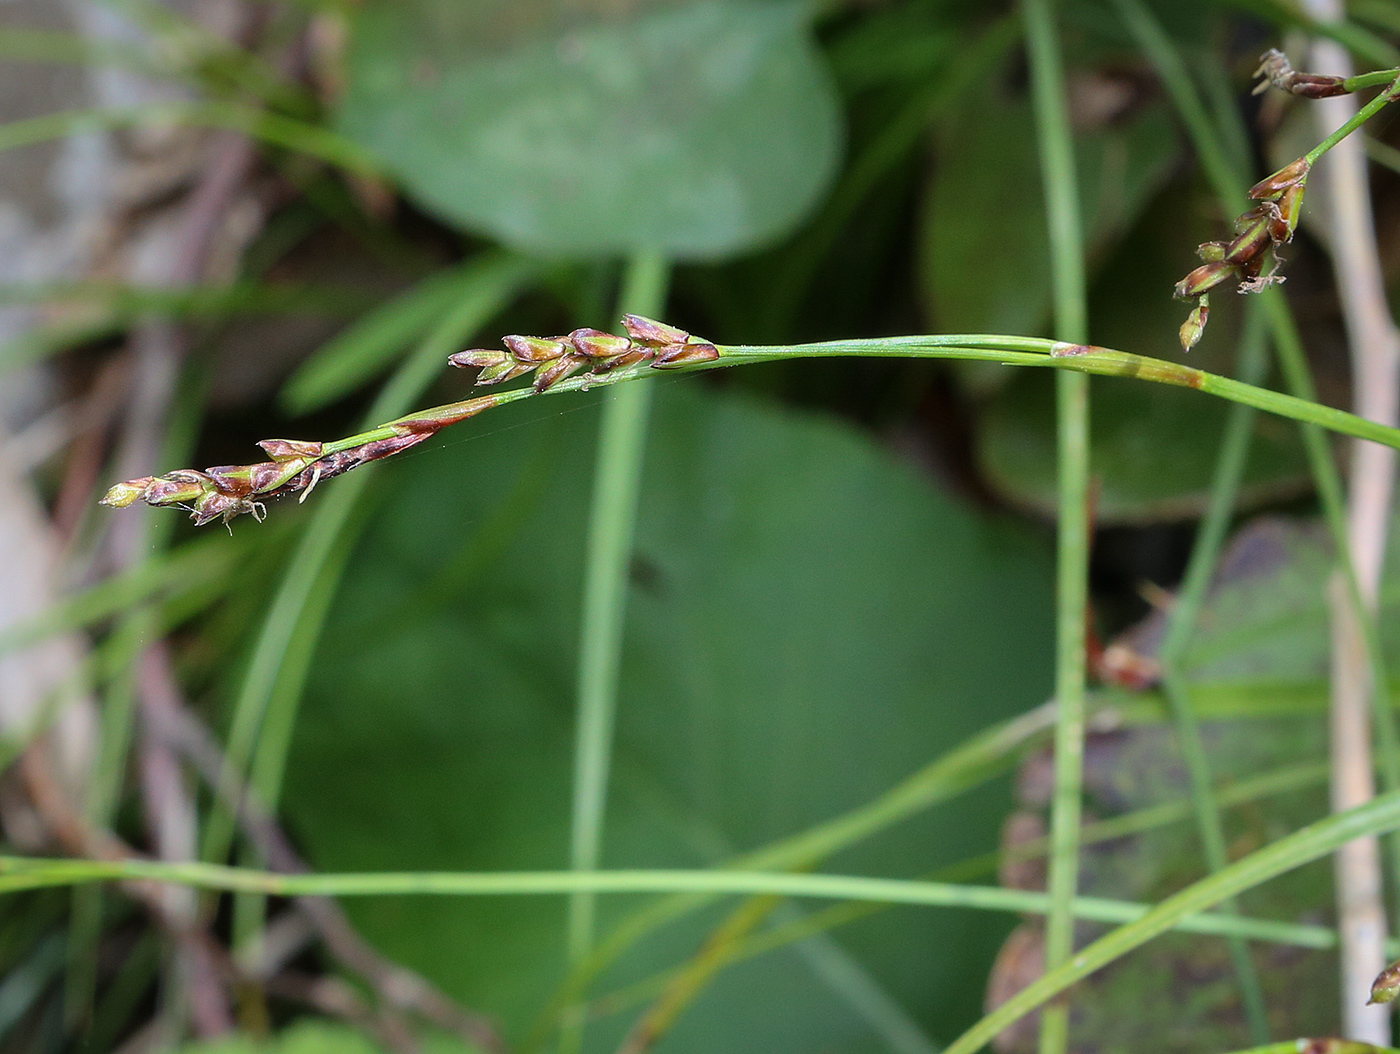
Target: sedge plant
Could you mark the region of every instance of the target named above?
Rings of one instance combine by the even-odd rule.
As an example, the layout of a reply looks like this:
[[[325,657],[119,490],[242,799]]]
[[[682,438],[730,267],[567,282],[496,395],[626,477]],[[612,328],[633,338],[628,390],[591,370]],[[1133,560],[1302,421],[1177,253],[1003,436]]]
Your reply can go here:
[[[1184,387],[1336,433],[1400,448],[1400,432],[1320,403],[1184,365],[1090,344],[1073,320],[1073,290],[1064,293],[1060,340],[985,334],[923,336],[772,346],[721,345],[641,314],[624,315],[621,335],[584,328],[556,337],[507,336],[501,349],[474,349],[450,355],[450,366],[477,369],[476,384],[487,387],[531,376],[531,384],[410,413],[343,439],[326,442],[269,438],[259,443],[268,459],[254,464],[176,470],[117,483],[101,503],[118,509],[138,503],[183,509],[200,525],[248,515],[261,522],[271,501],[294,494],[303,502],[325,480],[416,446],[444,429],[508,402],[635,381],[658,371],[692,372],[781,360],[842,356],[957,359],[1057,369],[1062,375],[1061,421],[1087,415],[1083,385],[1088,375],[1117,376]],[[0,889],[137,877],[260,893],[566,893],[580,899],[605,890],[668,890],[689,894],[738,893],[940,903],[930,884],[916,894],[825,876],[766,877],[751,871],[629,873],[614,880],[585,866],[569,875],[429,876],[277,876],[209,865],[148,866],[139,862],[80,866],[51,861],[6,860],[0,870]],[[1269,846],[1203,879],[1071,957],[1067,924],[1090,913],[1069,879],[1030,909],[1022,897],[1018,910],[1046,910],[1062,938],[1045,976],[982,1020],[948,1049],[969,1054],[1023,1014],[1046,1006],[1074,982],[1163,931],[1206,917],[1200,913],[1353,837],[1400,828],[1394,793]],[[1327,151],[1400,96],[1400,69],[1382,70],[1347,79],[1297,72],[1280,52],[1270,51],[1260,67],[1261,85],[1311,99],[1377,87],[1383,88],[1357,115],[1307,153],[1259,182],[1248,193],[1254,204],[1236,219],[1232,235],[1200,246],[1201,264],[1176,284],[1175,295],[1195,302],[1179,334],[1185,352],[1203,339],[1213,294],[1233,280],[1243,294],[1261,291],[1282,282],[1280,251],[1294,235],[1312,168]],[[1058,783],[1074,800],[1050,844],[1051,855],[1074,866],[1080,832],[1077,782],[1065,775]],[[1061,611],[1083,611],[1085,539],[1072,549],[1081,558],[1061,584]],[[1083,617],[1061,644],[1077,660],[1062,662],[1061,696],[1077,676],[1082,699]],[[1069,499],[1086,518],[1087,473],[1082,452],[1064,464],[1078,464],[1082,480]],[[586,912],[575,936],[575,954],[583,955],[591,938]],[[1250,921],[1241,918],[1218,931],[1245,937]],[[1393,996],[1400,986],[1383,974],[1376,997]],[[1062,1036],[1043,1038],[1043,1050],[1063,1050]],[[1060,738],[1082,735],[1082,713]],[[1043,17],[1038,5],[1027,4],[1029,16]],[[1376,1049],[1355,1045],[1317,1049]]]

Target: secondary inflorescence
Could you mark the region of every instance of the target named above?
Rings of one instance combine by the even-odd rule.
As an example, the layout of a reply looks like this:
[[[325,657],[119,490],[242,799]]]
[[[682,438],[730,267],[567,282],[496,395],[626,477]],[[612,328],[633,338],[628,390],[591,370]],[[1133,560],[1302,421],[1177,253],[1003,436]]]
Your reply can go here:
[[[1176,284],[1175,295],[1181,298],[1195,298],[1198,302],[1179,331],[1183,348],[1188,351],[1200,340],[1209,315],[1209,292],[1232,277],[1239,279],[1238,292],[1252,293],[1285,280],[1278,272],[1282,262],[1276,250],[1291,241],[1298,222],[1311,163],[1306,157],[1296,160],[1254,186],[1248,196],[1258,203],[1235,220],[1233,240],[1205,242],[1197,250],[1204,263]],[[1254,90],[1257,95],[1272,87],[1304,98],[1316,99],[1345,94],[1354,90],[1355,83],[1338,76],[1297,72],[1284,54],[1272,48],[1264,54],[1254,76],[1262,78]],[[1273,257],[1273,265],[1266,274],[1263,268],[1267,257]]]
[[[258,442],[272,460],[251,465],[210,467],[203,470],[178,469],[161,476],[139,478],[114,485],[100,502],[107,507],[122,508],[141,501],[153,506],[175,506],[188,510],[197,526],[219,519],[227,521],[246,512],[260,522],[266,515],[264,501],[300,491],[304,499],[321,480],[334,477],[361,465],[396,454],[427,439],[435,430],[405,428],[398,434],[379,438],[341,450],[326,452],[324,443],[275,439]]]
[[[1197,251],[1204,263],[1176,284],[1175,295],[1180,298],[1197,298],[1197,305],[1181,328],[1180,337],[1183,348],[1188,351],[1199,341],[1208,320],[1210,291],[1232,277],[1240,279],[1238,291],[1242,293],[1254,292],[1284,280],[1278,272],[1281,262],[1276,249],[1292,240],[1297,224],[1310,167],[1306,158],[1301,158],[1256,184],[1249,192],[1249,197],[1259,203],[1234,220],[1235,237],[1230,241],[1211,241],[1201,244]],[[1266,274],[1262,271],[1268,254],[1274,256],[1274,265]]]

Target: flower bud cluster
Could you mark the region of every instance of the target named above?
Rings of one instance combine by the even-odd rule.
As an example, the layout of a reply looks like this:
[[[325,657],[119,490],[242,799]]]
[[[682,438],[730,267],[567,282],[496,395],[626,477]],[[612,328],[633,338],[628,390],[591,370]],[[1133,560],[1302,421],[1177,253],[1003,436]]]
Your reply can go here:
[[[546,338],[513,335],[502,338],[506,350],[474,349],[451,354],[449,364],[458,367],[479,367],[476,385],[498,384],[535,371],[534,389],[540,393],[583,368],[596,375],[644,361],[656,368],[666,369],[719,359],[718,347],[669,325],[629,313],[621,320],[628,336],[622,337],[589,328],[577,329],[565,336]]]
[[[1258,204],[1237,218],[1234,225],[1235,237],[1230,241],[1212,241],[1201,244],[1197,251],[1204,263],[1176,284],[1175,297],[1186,299],[1197,298],[1197,305],[1181,328],[1180,337],[1184,349],[1188,351],[1201,338],[1209,313],[1209,292],[1232,277],[1240,279],[1238,291],[1242,293],[1254,292],[1284,280],[1277,272],[1281,261],[1277,253],[1278,247],[1291,241],[1298,222],[1310,166],[1306,158],[1300,158],[1252,187],[1248,196]],[[1265,256],[1273,253],[1274,265],[1268,273],[1263,273]]]

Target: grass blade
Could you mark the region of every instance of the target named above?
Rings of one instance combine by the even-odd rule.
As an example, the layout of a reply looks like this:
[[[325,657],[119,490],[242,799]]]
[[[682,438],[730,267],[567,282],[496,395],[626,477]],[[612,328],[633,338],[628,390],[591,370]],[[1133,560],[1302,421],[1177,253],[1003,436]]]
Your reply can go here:
[[[397,354],[460,302],[472,298],[496,304],[539,268],[533,261],[503,253],[493,253],[431,276],[355,323],[320,348],[290,378],[278,399],[285,411],[297,415],[313,412],[352,392],[389,366]],[[392,414],[406,412],[410,407],[396,403]]]
[[[998,1007],[946,1048],[944,1054],[973,1054],[1014,1021],[1041,1007],[1074,984],[1181,922],[1290,870],[1327,855],[1353,839],[1395,830],[1400,824],[1400,793],[1390,792],[1348,812],[1333,815],[1273,843],[1245,857],[1221,871],[1204,878],[1166,899],[1137,921],[1118,928],[1077,953],[1072,960],[1053,969]]]
[[[327,128],[239,103],[216,101],[180,103],[149,103],[139,107],[95,108],[57,112],[0,125],[0,151],[78,134],[162,124],[181,124],[235,131],[267,144],[301,153],[362,175],[377,175],[380,167],[376,158],[357,144]]]
[[[603,405],[586,558],[579,666],[570,866],[579,871],[595,871],[599,860],[607,796],[628,574],[643,464],[650,399],[650,386],[627,386]],[[641,255],[629,262],[620,299],[623,311],[652,316],[662,313],[669,276],[669,263],[656,255]],[[578,963],[592,948],[595,923],[595,898],[582,891],[569,899],[567,946],[570,963]],[[581,1025],[565,1032],[562,1044],[576,1048],[581,1043]]]
[[[1044,952],[1046,969],[1052,969],[1072,956],[1074,932],[1073,905],[1078,886],[1085,724],[1085,689],[1090,487],[1089,474],[1089,392],[1087,375],[1063,373],[1056,377],[1058,531],[1057,535],[1056,646],[1054,769],[1048,887],[1051,908],[1046,922]],[[1072,344],[1085,344],[1088,334],[1083,238],[1078,181],[1065,92],[1063,64],[1052,0],[1023,0],[1022,6],[1049,233],[1056,338]],[[1069,1007],[1061,1002],[1042,1013],[1039,1046],[1041,1054],[1063,1054],[1068,1044]]]

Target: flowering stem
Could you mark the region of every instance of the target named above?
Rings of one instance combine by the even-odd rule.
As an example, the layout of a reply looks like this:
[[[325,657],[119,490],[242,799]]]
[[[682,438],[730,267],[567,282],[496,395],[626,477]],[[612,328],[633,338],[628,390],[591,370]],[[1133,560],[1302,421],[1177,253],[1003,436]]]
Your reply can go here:
[[[1085,700],[1088,563],[1091,538],[1090,503],[1089,383],[1086,374],[1064,373],[1056,377],[1057,465],[1057,523],[1055,725],[1048,890],[1051,902],[1044,935],[1044,967],[1050,970],[1071,958],[1074,942],[1074,903],[1078,886],[1086,705]],[[1077,346],[1088,340],[1085,263],[1078,183],[1054,0],[1023,0],[1022,6],[1051,255],[1055,335]],[[1069,1006],[1059,1001],[1041,1012],[1039,1054],[1062,1054],[1068,1048]]]
[[[161,862],[138,858],[108,859],[0,857],[0,895],[30,890],[125,880],[143,880],[217,891],[284,897],[319,896],[352,897],[397,896],[533,896],[566,895],[582,891],[619,894],[664,893],[714,896],[735,895],[771,895],[854,902],[1042,914],[1049,908],[1049,895],[1035,891],[914,879],[718,869],[681,870],[418,872],[287,873],[194,862]],[[1337,948],[1336,931],[1326,926],[1204,912],[1185,914],[1166,928],[1210,936],[1237,934],[1279,945],[1324,950]],[[1150,904],[1084,896],[1074,902],[1076,917],[1104,923],[1133,923],[1152,912]]]
[[[339,441],[322,443],[267,439],[262,446],[277,460],[250,466],[224,466],[204,472],[185,470],[120,483],[110,489],[102,503],[120,509],[141,500],[154,505],[174,505],[190,511],[199,523],[249,512],[260,518],[265,512],[260,500],[312,489],[320,481],[411,447],[440,431],[488,409],[537,395],[585,390],[650,376],[657,359],[644,359],[601,373],[573,374],[542,390],[529,386],[429,408]],[[799,345],[720,347],[701,342],[682,347],[703,349],[704,357],[667,365],[667,369],[680,372],[798,358],[845,357],[895,357],[956,359],[1041,367],[1144,380],[1190,388],[1342,434],[1400,448],[1400,431],[1334,408],[1175,363],[1090,345],[1076,345],[1039,338],[998,335],[950,335],[863,339]]]
[[[1360,75],[1344,82],[1348,90],[1380,84],[1389,84],[1388,88],[1362,107],[1349,119],[1304,155],[1309,166],[1357,129],[1387,105],[1400,98],[1400,70],[1388,70]]]
[[[1343,84],[1347,92],[1354,92],[1362,89],[1390,84],[1400,75],[1400,68],[1392,68],[1393,69],[1379,70],[1357,75],[1344,79]]]

